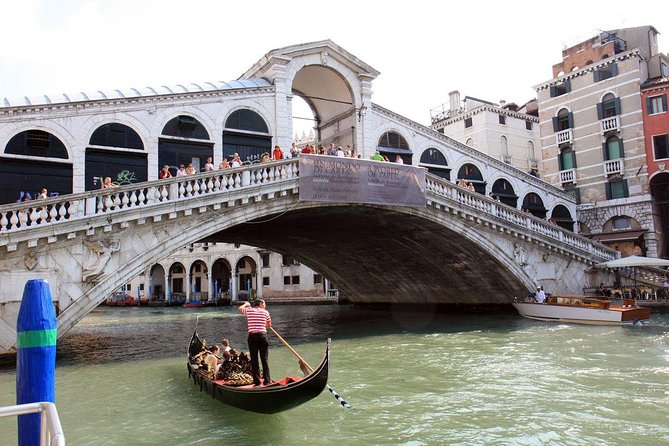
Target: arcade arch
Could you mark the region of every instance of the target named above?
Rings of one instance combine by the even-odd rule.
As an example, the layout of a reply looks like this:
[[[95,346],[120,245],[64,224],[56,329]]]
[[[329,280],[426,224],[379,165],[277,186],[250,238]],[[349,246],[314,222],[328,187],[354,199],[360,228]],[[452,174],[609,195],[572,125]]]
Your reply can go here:
[[[241,108],[232,112],[226,120],[222,134],[223,148],[223,158],[227,158],[230,162],[234,154],[238,153],[242,161],[253,162],[259,160],[264,152],[271,153],[271,148],[272,138],[267,124],[260,114],[247,108]]]
[[[542,199],[536,192],[530,192],[525,195],[522,205],[522,210],[530,212],[533,215],[539,218],[544,219],[546,216],[548,211],[545,207]]]
[[[237,278],[238,285],[237,298],[239,300],[249,300],[257,295],[258,284],[257,283],[257,265],[255,260],[249,256],[244,256],[238,260],[235,266],[235,275]]]
[[[462,165],[458,171],[457,180],[463,180],[469,183],[472,183],[476,192],[484,195],[486,188],[486,182],[483,178],[482,174],[478,167],[471,163],[467,163]]]
[[[118,123],[110,123],[102,125],[95,130],[92,135],[85,153],[85,178],[84,185],[86,190],[99,189],[104,177],[110,177],[115,184],[122,185],[146,181],[148,177],[147,166],[147,157],[141,137],[133,129],[126,125]]]
[[[435,148],[429,148],[424,150],[420,157],[419,166],[428,168],[428,172],[450,181],[451,169],[448,165],[447,159],[441,151]]]
[[[413,154],[406,139],[399,133],[395,131],[386,131],[379,139],[377,147],[381,155],[388,157],[389,161],[394,161],[396,156],[399,155],[405,164],[412,164],[412,160]]]
[[[72,193],[73,166],[69,158],[67,149],[61,140],[53,134],[42,130],[30,129],[18,133],[9,140],[4,150],[5,155],[15,155],[11,157],[0,157],[0,204],[18,202],[27,197],[31,199],[37,198],[40,193],[41,188],[46,188],[50,196],[55,196]],[[36,184],[35,178],[39,178],[40,183]]]
[[[306,64],[298,69],[292,81],[291,92],[304,100],[313,112],[316,125],[315,143],[319,144],[332,143],[344,146],[350,144],[355,145],[356,139],[356,129],[366,107],[363,103],[356,106],[356,102],[352,87],[347,77],[338,70],[328,65],[328,55],[324,52],[317,64]]]
[[[498,199],[503,203],[515,208],[517,207],[517,203],[518,197],[515,192],[513,187],[509,181],[503,178],[501,178],[496,180],[493,184],[491,192],[492,192],[492,197]]]
[[[551,220],[556,224],[561,227],[573,232],[574,230],[574,221],[572,216],[567,207],[561,204],[557,204],[553,209],[551,213]]]
[[[159,138],[158,149],[158,165],[162,166],[166,164],[170,166],[171,173],[175,175],[178,168],[179,164],[192,164],[196,172],[199,172],[204,166],[208,157],[213,157],[213,144],[210,139],[210,135],[202,123],[192,116],[183,114],[176,117],[167,122],[163,129]]]

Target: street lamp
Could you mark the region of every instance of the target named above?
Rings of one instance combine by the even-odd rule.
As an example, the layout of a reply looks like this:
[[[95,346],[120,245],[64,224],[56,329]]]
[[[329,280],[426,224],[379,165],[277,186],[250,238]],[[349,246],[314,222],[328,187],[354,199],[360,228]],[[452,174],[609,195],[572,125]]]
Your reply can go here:
[[[359,109],[358,112],[358,120],[361,121],[364,116],[365,116],[367,112],[367,108],[365,104],[363,103]]]

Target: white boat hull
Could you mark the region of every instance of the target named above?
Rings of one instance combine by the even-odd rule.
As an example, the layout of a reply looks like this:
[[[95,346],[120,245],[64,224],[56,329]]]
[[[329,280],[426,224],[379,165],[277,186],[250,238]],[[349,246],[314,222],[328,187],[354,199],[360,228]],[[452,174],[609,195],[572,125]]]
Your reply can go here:
[[[514,308],[523,316],[532,319],[547,321],[555,321],[576,323],[609,325],[632,324],[639,321],[648,320],[649,313],[640,308],[622,309],[604,309],[573,306],[532,303],[513,303]]]

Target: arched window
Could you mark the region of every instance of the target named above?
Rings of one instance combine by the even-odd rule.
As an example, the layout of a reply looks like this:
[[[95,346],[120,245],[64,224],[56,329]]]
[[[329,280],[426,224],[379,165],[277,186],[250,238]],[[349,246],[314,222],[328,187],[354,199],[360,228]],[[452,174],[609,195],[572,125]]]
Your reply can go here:
[[[492,197],[498,199],[502,202],[510,206],[515,207],[517,206],[517,201],[518,197],[515,192],[511,184],[508,180],[504,179],[497,179],[493,184],[491,193]]]
[[[119,185],[131,184],[137,182],[147,181],[148,177],[147,166],[147,155],[144,151],[144,146],[140,137],[131,127],[118,123],[109,123],[99,127],[93,132],[89,144],[96,147],[87,147],[85,157],[85,190],[91,190],[100,188],[104,178],[110,177],[113,183]]]
[[[382,156],[387,156],[392,162],[396,155],[400,155],[405,164],[412,164],[412,157],[413,153],[410,149],[406,139],[398,133],[393,131],[388,131],[381,136],[378,143],[378,149]]]
[[[615,136],[611,136],[607,138],[605,143],[603,143],[603,155],[605,161],[618,159],[624,157],[624,150],[623,143],[622,139]]]
[[[42,188],[46,188],[50,197],[72,193],[72,164],[69,159],[66,147],[59,138],[52,134],[42,130],[33,129],[21,132],[10,139],[4,150],[4,154],[15,155],[19,157],[0,157],[0,204],[12,203],[21,201],[26,197],[33,199],[39,195]]]
[[[30,156],[34,156],[42,158],[52,158],[69,159],[65,145],[56,136],[41,130],[27,130],[16,135],[8,142],[4,152],[8,154]]]
[[[574,222],[572,217],[567,207],[563,205],[556,205],[551,214],[551,218],[557,225],[570,231],[573,231],[574,226]]]
[[[511,160],[510,160],[508,148],[508,141],[506,137],[501,135],[500,140],[500,147],[502,158],[504,162],[510,163]]]
[[[602,102],[597,104],[597,108],[598,118],[599,120],[610,118],[620,114],[620,99],[615,97],[613,94],[609,93],[602,98]]]
[[[117,123],[110,123],[101,126],[97,129],[96,129],[91,138],[90,145],[135,149],[140,150],[144,150],[144,145],[139,135],[131,128],[125,125]]]
[[[450,169],[448,166],[447,161],[442,152],[435,148],[427,148],[421,155],[419,165],[428,168],[428,172],[443,178],[450,180]]]
[[[172,119],[164,126],[160,140],[159,138],[158,161],[158,166],[168,165],[174,176],[177,169],[180,164],[188,165],[192,164],[196,172],[200,171],[204,166],[208,157],[213,157],[213,143],[207,142],[211,138],[203,125],[196,119],[187,115],[181,115]],[[187,138],[188,140],[172,138]],[[155,172],[156,178],[159,172]]]
[[[469,163],[462,165],[458,172],[457,178],[458,180],[462,179],[469,183],[472,183],[475,189],[475,191],[481,194],[485,194],[486,184],[480,171],[474,164]]]
[[[474,148],[474,140],[471,138],[469,138],[467,139],[465,144],[470,147]]]
[[[170,267],[168,276],[171,278],[170,289],[168,295],[171,299],[176,300],[181,300],[185,301],[185,278],[186,274],[185,269],[182,263],[175,263]]]
[[[248,109],[240,109],[233,112],[227,119],[225,125],[225,129],[233,129],[263,133],[269,133],[268,127],[263,118],[257,113]]]
[[[554,131],[558,132],[569,129],[569,128],[573,128],[573,114],[565,108],[561,108],[558,112],[557,116],[553,117],[553,121]]]
[[[204,126],[195,118],[187,115],[181,115],[175,118],[174,118],[167,123],[163,129],[162,135],[167,136],[171,136],[195,139],[209,140],[210,138],[208,133]]]
[[[240,109],[235,111],[227,118],[223,135],[223,156],[227,158],[230,162],[235,153],[239,154],[242,161],[251,163],[260,160],[264,152],[271,153],[271,136],[267,125],[262,116],[250,109]]]
[[[547,211],[544,206],[543,201],[539,195],[533,192],[529,192],[524,198],[522,206],[522,210],[527,211],[537,217],[542,219],[546,217]]]
[[[532,141],[528,141],[527,144],[527,155],[529,160],[532,161],[536,160],[535,147],[534,143]]]

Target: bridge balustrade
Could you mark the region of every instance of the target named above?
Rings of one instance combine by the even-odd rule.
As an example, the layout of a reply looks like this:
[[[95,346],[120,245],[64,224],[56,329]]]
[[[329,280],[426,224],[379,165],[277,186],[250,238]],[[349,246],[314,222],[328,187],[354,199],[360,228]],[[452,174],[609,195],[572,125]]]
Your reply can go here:
[[[0,206],[0,233],[22,231],[87,217],[190,198],[240,189],[298,177],[298,165],[296,161],[281,161],[276,163],[266,164],[254,164],[250,166],[205,172],[182,177],[151,181],[143,183],[62,196],[46,199]]]

